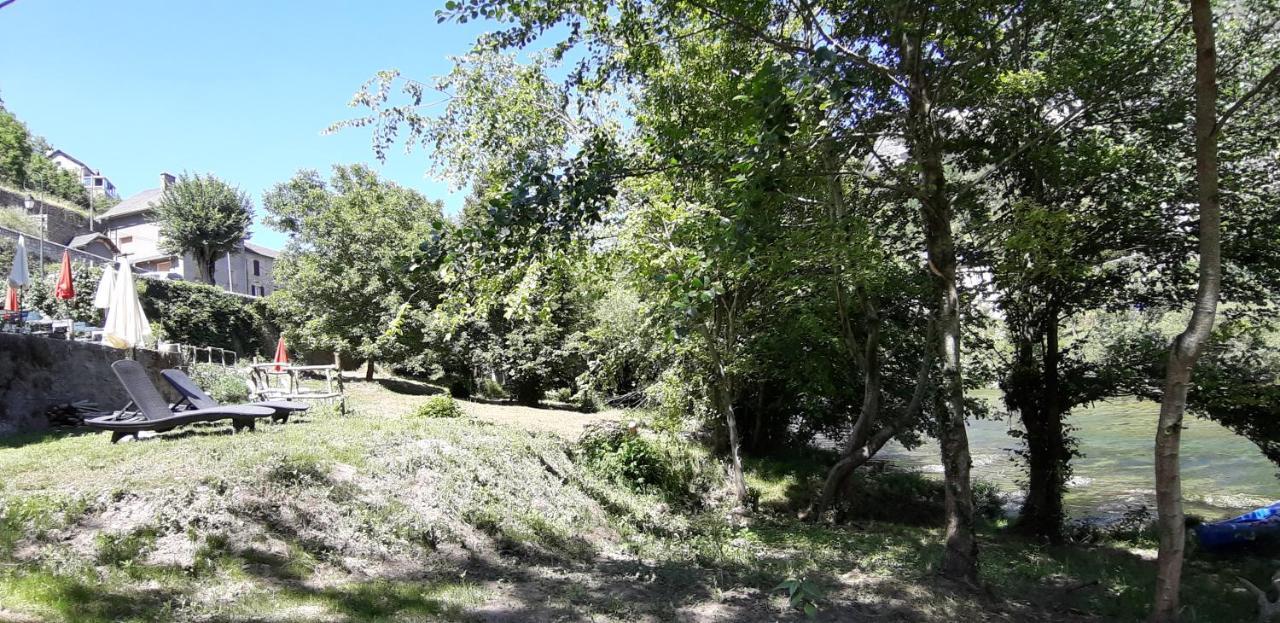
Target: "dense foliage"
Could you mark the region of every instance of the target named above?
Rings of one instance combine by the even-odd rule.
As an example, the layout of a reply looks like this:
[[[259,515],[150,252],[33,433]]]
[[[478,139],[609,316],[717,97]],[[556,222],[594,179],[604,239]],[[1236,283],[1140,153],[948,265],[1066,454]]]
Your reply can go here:
[[[414,416],[421,418],[459,418],[465,415],[461,407],[452,397],[445,395],[436,395],[428,398],[415,410]]]
[[[82,206],[88,206],[89,198],[87,190],[78,176],[54,164],[47,156],[52,149],[42,137],[31,134],[27,127],[0,104],[0,181],[13,187],[40,192]]]
[[[269,306],[282,318],[290,319],[285,327],[289,340],[300,346],[334,352],[367,361],[371,377],[374,361],[421,367],[433,359],[414,359],[422,353],[410,349],[421,324],[416,319],[434,302],[433,278],[413,280],[415,264],[420,258],[419,244],[427,240],[432,223],[440,221],[440,206],[409,189],[379,179],[370,168],[358,165],[335,167],[328,183],[313,171],[300,171],[294,178],[271,189],[263,198],[269,224],[289,235],[289,243],[274,268],[277,291],[270,297]]]
[[[1268,351],[1280,293],[1276,132],[1280,120],[1275,3],[1242,1],[1209,23],[1198,0],[1196,29],[1182,2],[794,2],[556,0],[536,5],[500,0],[446,2],[440,21],[490,19],[498,24],[444,77],[428,84],[383,71],[355,95],[366,114],[336,127],[372,127],[378,155],[398,142],[428,148],[434,171],[469,192],[464,210],[397,249],[413,259],[401,297],[421,296],[414,313],[382,314],[384,329],[461,395],[483,384],[528,404],[548,396],[654,407],[658,421],[691,429],[732,461],[736,497],[748,505],[741,456],[772,453],[825,435],[842,449],[805,515],[816,519],[849,495],[850,475],[891,441],[912,445],[931,435],[940,444],[947,547],[940,571],[965,583],[976,580],[975,500],[964,420],[985,415],[966,390],[999,383],[1027,469],[1027,495],[1016,527],[1053,543],[1066,537],[1062,497],[1076,452],[1069,418],[1074,409],[1110,397],[1133,395],[1167,402],[1165,374],[1184,374],[1164,361],[1190,340],[1161,320],[1194,304],[1201,317],[1221,300],[1227,321],[1213,334],[1187,397],[1191,412],[1218,420],[1277,456],[1274,405],[1280,362]],[[619,434],[588,441],[589,453],[612,477],[632,482],[660,479],[648,440]],[[1210,76],[1220,104],[1205,96],[1206,32],[1215,31],[1224,69]],[[1207,179],[1206,138],[1221,143],[1221,191],[1205,192]],[[1218,270],[1216,201],[1224,205]],[[443,93],[443,107],[427,108],[431,89]]]
[[[156,331],[158,338],[171,342],[199,346],[211,346],[234,351],[242,356],[269,355],[275,344],[276,331],[268,310],[261,300],[230,294],[215,286],[177,281],[138,279],[137,284],[144,312]],[[85,289],[92,298],[92,288]]]

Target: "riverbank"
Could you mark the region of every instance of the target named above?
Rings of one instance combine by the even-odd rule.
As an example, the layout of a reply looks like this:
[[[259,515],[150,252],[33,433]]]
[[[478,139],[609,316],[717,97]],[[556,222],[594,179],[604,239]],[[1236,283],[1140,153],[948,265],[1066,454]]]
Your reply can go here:
[[[425,393],[410,385],[352,383],[353,417],[318,411],[281,426],[261,426],[256,433],[231,435],[229,426],[190,427],[138,442],[110,445],[102,434],[60,434],[4,440],[0,447],[0,620],[63,621],[803,621],[1063,621],[1140,620],[1149,601],[1153,566],[1140,540],[1051,549],[1010,537],[998,522],[982,527],[982,586],[978,591],[942,582],[933,571],[942,551],[938,527],[858,520],[843,526],[801,524],[792,519],[796,495],[816,473],[814,461],[757,461],[750,464],[751,487],[760,493],[759,510],[748,525],[730,525],[717,495],[694,507],[605,481],[575,461],[571,443],[559,431],[523,430],[518,415],[493,404],[467,418],[445,420],[414,417]],[[1252,619],[1252,600],[1233,591],[1237,574],[1261,584],[1271,573],[1269,560],[1211,560],[1194,553],[1187,567],[1186,600],[1201,622]],[[799,603],[812,602],[816,614],[808,619],[777,586],[788,580],[803,582]],[[537,410],[554,424],[555,410]]]
[[[1074,410],[1067,422],[1074,427],[1082,456],[1072,461],[1074,470],[1065,498],[1068,511],[1075,520],[1111,522],[1141,507],[1154,508],[1152,445],[1158,404],[1130,399],[1117,399]],[[1280,500],[1280,480],[1276,476],[1277,469],[1254,444],[1211,421],[1188,417],[1181,450],[1183,494],[1188,512],[1211,520],[1233,516]],[[1009,496],[1010,507],[1017,507],[1023,471],[1015,460],[1014,451],[1021,443],[1006,432],[1018,423],[999,418],[970,421],[968,429],[975,478],[994,484]],[[937,445],[931,441],[909,451],[894,442],[886,446],[879,456],[905,468],[932,474],[941,474]],[[986,400],[995,414],[1002,413],[999,390],[980,390],[970,395]]]

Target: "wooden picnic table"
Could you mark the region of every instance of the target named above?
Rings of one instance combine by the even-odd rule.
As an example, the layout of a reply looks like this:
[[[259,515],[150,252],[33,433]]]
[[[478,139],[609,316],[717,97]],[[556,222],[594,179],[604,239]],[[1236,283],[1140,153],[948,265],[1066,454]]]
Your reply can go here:
[[[278,400],[335,401],[339,404],[340,414],[346,415],[346,403],[341,370],[335,365],[292,365],[269,362],[254,364],[250,367],[250,381],[255,400]],[[324,389],[309,389],[302,382],[304,376],[324,374]]]

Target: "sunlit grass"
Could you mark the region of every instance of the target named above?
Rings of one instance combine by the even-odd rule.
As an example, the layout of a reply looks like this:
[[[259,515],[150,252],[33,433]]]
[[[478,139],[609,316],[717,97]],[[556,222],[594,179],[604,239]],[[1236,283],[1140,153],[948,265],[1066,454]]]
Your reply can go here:
[[[917,621],[983,620],[988,598],[939,585],[936,572],[944,541],[942,528],[860,520],[845,526],[799,522],[795,517],[821,480],[831,457],[819,453],[747,462],[747,478],[759,505],[751,521],[740,524],[726,518],[727,498],[703,506],[675,507],[657,493],[639,492],[602,480],[568,461],[565,439],[470,418],[410,418],[425,395],[398,393],[361,383],[351,416],[318,410],[284,425],[261,424],[255,433],[231,435],[229,426],[190,427],[137,442],[111,445],[103,434],[10,438],[0,448],[0,563],[0,619],[9,613],[50,621],[253,620],[297,621],[468,620],[503,590],[446,561],[427,562],[441,548],[473,545],[479,537],[499,574],[520,577],[533,567],[600,575],[620,560],[618,583],[632,584],[632,575],[648,577],[663,599],[647,603],[617,597],[576,581],[559,581],[532,592],[539,604],[589,620],[631,621],[640,613],[668,621],[677,606],[749,589],[775,609],[781,603],[772,591],[782,579],[802,578],[825,591],[819,609],[856,602],[863,608],[908,608]],[[1142,620],[1150,600],[1154,566],[1122,543],[1054,548],[1011,537],[999,521],[981,531],[981,579],[997,602],[1018,612],[1073,610],[1106,620]],[[1187,621],[1226,623],[1252,619],[1252,601],[1233,590],[1237,573],[1261,585],[1271,574],[1266,559],[1212,559],[1193,553],[1186,571]],[[346,571],[343,560],[362,556],[370,560],[413,561],[411,576],[368,577]],[[111,531],[106,510],[133,504],[169,505],[163,514]],[[165,563],[156,556],[178,545],[194,551],[184,564]],[[896,481],[888,478],[881,494],[891,496]],[[183,504],[203,505],[184,513]]]

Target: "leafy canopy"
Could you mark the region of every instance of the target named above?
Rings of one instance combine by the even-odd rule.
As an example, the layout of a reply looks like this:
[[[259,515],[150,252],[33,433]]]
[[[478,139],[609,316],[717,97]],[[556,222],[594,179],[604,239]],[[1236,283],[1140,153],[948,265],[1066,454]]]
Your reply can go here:
[[[215,259],[237,248],[247,236],[252,220],[252,207],[248,198],[243,192],[211,175],[194,175],[182,174],[175,184],[166,189],[155,210],[161,229],[161,248],[167,252],[177,254],[192,253],[205,279],[213,284]]]

